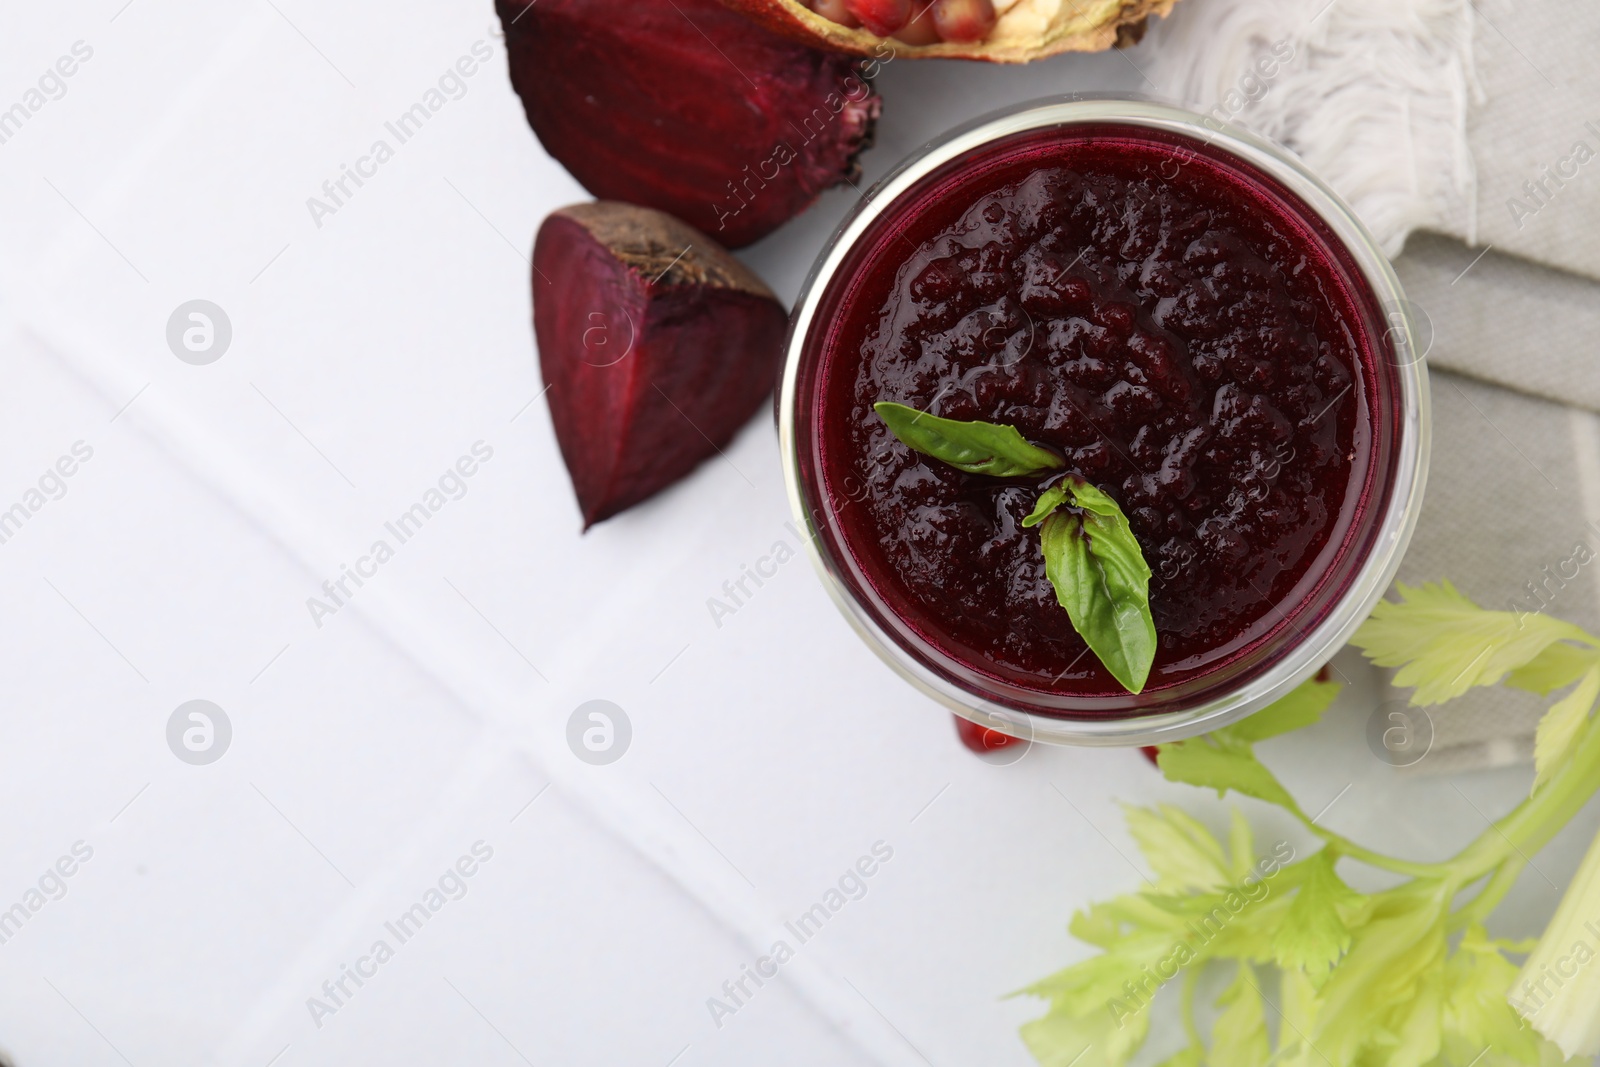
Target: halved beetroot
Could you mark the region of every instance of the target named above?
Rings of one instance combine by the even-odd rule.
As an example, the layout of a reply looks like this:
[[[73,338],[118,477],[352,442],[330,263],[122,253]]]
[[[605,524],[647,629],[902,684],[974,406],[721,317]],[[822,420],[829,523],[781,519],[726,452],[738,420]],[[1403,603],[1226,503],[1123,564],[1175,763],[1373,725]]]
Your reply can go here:
[[[937,34],[930,33],[925,19],[915,19],[906,29],[879,34],[869,29],[876,23],[853,10],[854,18],[837,19],[837,4],[831,0],[721,0],[729,6],[779,34],[808,46],[875,58],[956,58],[1017,64],[1068,51],[1098,51],[1138,43],[1150,16],[1165,16],[1177,0],[992,0],[992,4],[970,0],[934,0]]]
[[[534,247],[533,300],[535,332],[554,428],[587,528],[658,492],[718,452],[761,405],[776,379],[787,313],[765,284],[708,236],[661,212],[623,203],[602,202],[570,206],[552,213],[541,226]]]
[[[881,102],[849,57],[799,46],[754,24],[713,0],[496,0],[506,35],[512,84],[523,100],[528,120],[546,149],[598,198],[633,202],[669,212],[736,248],[757,240],[810,205],[825,188],[860,178],[856,156],[869,145]]]

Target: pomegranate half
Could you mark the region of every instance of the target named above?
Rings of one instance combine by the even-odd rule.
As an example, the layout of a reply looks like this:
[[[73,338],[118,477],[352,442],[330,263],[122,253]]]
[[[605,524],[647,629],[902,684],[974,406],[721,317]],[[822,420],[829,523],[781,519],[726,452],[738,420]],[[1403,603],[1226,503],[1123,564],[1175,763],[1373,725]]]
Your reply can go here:
[[[1060,53],[1098,51],[1138,43],[1150,16],[1165,16],[1178,0],[992,0],[993,20],[982,39],[951,39],[951,30],[939,35],[924,25],[933,19],[917,17],[921,7],[930,5],[934,14],[942,13],[939,0],[933,5],[911,4],[911,19],[903,28],[879,35],[870,28],[887,29],[901,21],[892,15],[875,17],[878,4],[864,5],[822,0],[723,0],[724,4],[776,32],[804,44],[860,56],[922,58],[955,58],[1004,63],[1022,63]],[[957,28],[952,36],[968,38],[972,32]]]

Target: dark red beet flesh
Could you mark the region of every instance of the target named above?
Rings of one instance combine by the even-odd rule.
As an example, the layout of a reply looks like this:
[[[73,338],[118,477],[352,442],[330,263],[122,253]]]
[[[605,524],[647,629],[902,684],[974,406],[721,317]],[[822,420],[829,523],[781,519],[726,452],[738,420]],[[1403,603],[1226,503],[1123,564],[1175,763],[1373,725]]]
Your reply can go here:
[[[1287,616],[1320,592],[1353,541],[1373,473],[1374,347],[1369,292],[1310,223],[1237,173],[1202,156],[1114,129],[1037,137],[1040,146],[942,172],[915,207],[890,213],[820,315],[825,329],[810,426],[838,540],[871,597],[925,644],[974,672],[1027,691],[1107,702],[1127,697],[1077,635],[1046,578],[1038,533],[1021,527],[1045,479],[1003,480],[962,473],[899,443],[870,407],[877,400],[899,401],[946,417],[1013,424],[1119,502],[1154,572],[1149,594],[1160,644],[1147,693],[1203,683],[1296,627]]]
[[[549,153],[595,196],[645,205],[669,212],[733,248],[755,241],[812,204],[823,190],[859,176],[855,156],[868,145],[881,102],[847,56],[819,52],[778,37],[713,0],[496,0],[507,41],[511,78],[532,127]]]
[[[606,519],[676,481],[727,444],[768,395],[777,371],[787,312],[758,279],[707,236],[662,213],[630,205],[606,202],[568,207],[552,214],[541,226],[534,249],[533,299],[536,336],[554,429],[587,526]]]

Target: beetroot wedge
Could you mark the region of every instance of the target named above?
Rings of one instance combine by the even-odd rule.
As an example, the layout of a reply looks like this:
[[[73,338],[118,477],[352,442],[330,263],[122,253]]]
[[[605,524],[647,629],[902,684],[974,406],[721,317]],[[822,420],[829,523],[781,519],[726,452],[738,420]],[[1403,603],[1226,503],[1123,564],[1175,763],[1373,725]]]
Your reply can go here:
[[[787,311],[757,277],[704,234],[659,211],[614,201],[571,206],[552,213],[540,227],[534,250],[533,298],[535,330],[554,428],[587,527],[634,505],[688,474],[701,461],[717,453],[761,405],[776,380]]]
[[[847,56],[817,51],[778,36],[714,0],[496,0],[508,46],[511,79],[532,127],[547,151],[596,197],[660,208],[700,228],[727,247],[741,247],[765,235],[810,205],[824,189],[860,177],[856,157],[869,144],[881,101]]]

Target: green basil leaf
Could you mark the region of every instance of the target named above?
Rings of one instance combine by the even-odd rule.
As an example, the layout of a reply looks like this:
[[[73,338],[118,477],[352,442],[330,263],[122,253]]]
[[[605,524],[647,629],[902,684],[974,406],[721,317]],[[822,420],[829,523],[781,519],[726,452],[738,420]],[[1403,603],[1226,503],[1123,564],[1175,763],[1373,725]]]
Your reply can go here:
[[[1112,498],[1083,478],[1070,475],[1062,482],[1061,487],[1070,491],[1073,503],[1079,507],[1100,516],[1122,520],[1123,527],[1128,526],[1121,510]]]
[[[1141,692],[1147,680],[1156,649],[1155,630],[1149,607],[1148,588],[1151,572],[1125,517],[1112,499],[1080,479],[1070,478],[1062,484],[1085,514],[1052,510],[1041,529],[1047,575],[1074,626],[1112,675],[1131,693]]]
[[[1014,427],[978,421],[960,421],[941,418],[898,403],[878,402],[873,408],[897,438],[911,448],[970,473],[1004,477],[1035,475],[1064,468],[1064,461],[1053,453],[1028,443]]]
[[[1023,528],[1030,528],[1040,524],[1061,505],[1071,500],[1067,488],[1059,484],[1047,489],[1039,498],[1034,509],[1022,522]]]
[[[1098,515],[1113,519],[1122,519],[1122,512],[1112,498],[1080,476],[1068,474],[1061,481],[1045,490],[1038,499],[1034,509],[1022,522],[1023,527],[1030,528],[1041,523],[1062,504],[1070,504]]]

